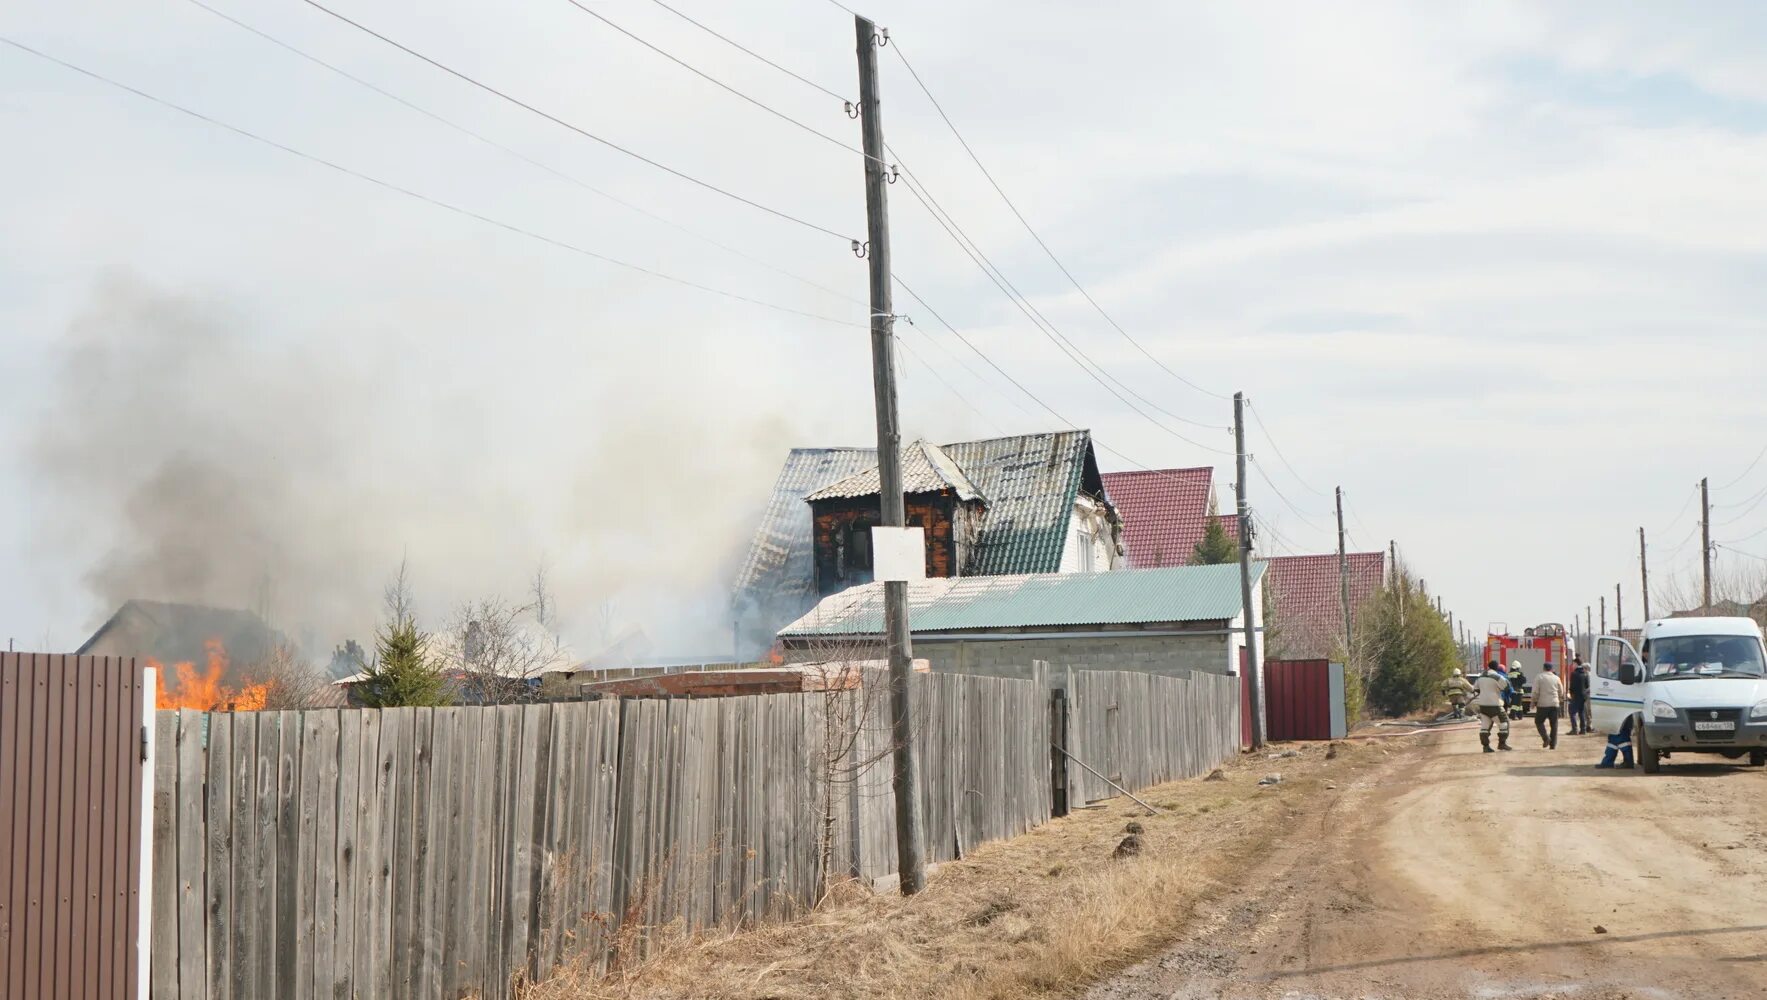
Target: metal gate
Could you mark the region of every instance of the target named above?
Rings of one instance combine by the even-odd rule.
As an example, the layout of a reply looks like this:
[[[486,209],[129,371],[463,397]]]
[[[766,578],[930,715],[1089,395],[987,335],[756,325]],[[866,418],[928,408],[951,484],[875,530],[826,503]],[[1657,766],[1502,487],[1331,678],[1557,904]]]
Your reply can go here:
[[[151,749],[151,734],[144,725],[155,696],[153,671],[137,669],[134,659],[88,656],[0,653],[0,998],[70,997],[130,1000],[144,995],[146,948],[141,945],[147,880],[145,807],[151,792],[144,762]]]
[[[1340,739],[1346,734],[1343,665],[1320,660],[1266,660],[1264,676],[1268,689],[1265,696],[1268,739],[1275,741]]]

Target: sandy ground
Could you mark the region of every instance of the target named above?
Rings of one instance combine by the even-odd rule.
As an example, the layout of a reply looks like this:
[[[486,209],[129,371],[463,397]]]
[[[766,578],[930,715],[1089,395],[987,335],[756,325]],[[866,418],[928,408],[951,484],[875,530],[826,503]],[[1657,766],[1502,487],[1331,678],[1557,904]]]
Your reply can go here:
[[[1662,774],[1592,770],[1600,738],[1563,736],[1558,751],[1544,751],[1526,721],[1516,729],[1516,752],[1484,756],[1473,732],[1455,731],[1420,737],[1431,744],[1342,785],[1328,808],[1309,810],[1267,858],[1249,868],[1237,886],[1205,903],[1176,942],[1156,957],[1089,990],[1088,1000],[1215,998],[1681,998],[1704,1000],[1767,996],[1767,773],[1757,769],[1671,761]]]

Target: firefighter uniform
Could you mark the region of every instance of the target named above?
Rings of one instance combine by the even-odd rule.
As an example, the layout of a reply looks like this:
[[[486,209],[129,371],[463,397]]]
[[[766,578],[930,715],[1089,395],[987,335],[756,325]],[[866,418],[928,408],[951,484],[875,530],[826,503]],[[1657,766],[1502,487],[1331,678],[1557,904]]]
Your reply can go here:
[[[1511,697],[1509,679],[1498,662],[1493,660],[1487,664],[1487,670],[1479,676],[1474,686],[1474,703],[1478,711],[1480,724],[1480,740],[1485,752],[1494,752],[1491,743],[1491,731],[1494,725],[1498,731],[1498,750],[1508,751],[1512,749],[1508,744],[1510,722],[1507,710]]]

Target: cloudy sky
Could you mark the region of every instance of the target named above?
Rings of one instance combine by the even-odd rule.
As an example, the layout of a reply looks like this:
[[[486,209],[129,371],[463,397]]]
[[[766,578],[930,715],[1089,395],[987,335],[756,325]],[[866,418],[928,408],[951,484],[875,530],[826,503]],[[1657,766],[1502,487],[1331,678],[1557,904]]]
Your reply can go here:
[[[0,11],[0,36],[432,201],[427,202],[274,149],[0,44],[0,363],[10,378],[0,401],[0,631],[24,648],[70,648],[128,594],[261,606],[328,643],[373,621],[381,582],[405,557],[429,615],[484,593],[515,593],[545,563],[580,642],[609,619],[646,628],[661,653],[723,649],[722,591],[787,448],[873,441],[863,265],[847,246],[865,225],[860,158],[695,76],[564,0],[322,0],[339,13],[589,132],[814,226],[785,221],[639,162],[451,77],[300,0],[202,1],[447,121],[438,121],[184,0],[15,0]],[[1356,547],[1398,546],[1466,622],[1565,620],[1620,582],[1637,620],[1637,527],[1651,532],[1653,573],[1697,565],[1692,484],[1712,477],[1719,540],[1767,555],[1767,462],[1748,468],[1766,439],[1767,8],[1746,2],[1621,10],[1610,4],[1363,4],[879,2],[870,8],[1028,220],[1117,323],[1201,393],[1151,363],[1078,295],[970,162],[893,52],[884,54],[885,125],[897,158],[1059,332],[1144,399],[1201,427],[1120,400],[1074,364],[972,263],[901,183],[890,189],[897,275],[1032,394],[1105,445],[1104,467],[1219,465],[1230,481],[1229,393],[1253,398],[1254,497],[1274,552],[1328,549],[1331,487],[1345,487]],[[937,441],[1054,428],[1053,418],[901,293],[904,428]],[[706,35],[651,0],[581,0],[586,8],[829,138],[859,141],[839,101]],[[856,92],[852,18],[825,0],[671,4],[838,95]],[[608,264],[592,252],[766,304],[762,306]]]

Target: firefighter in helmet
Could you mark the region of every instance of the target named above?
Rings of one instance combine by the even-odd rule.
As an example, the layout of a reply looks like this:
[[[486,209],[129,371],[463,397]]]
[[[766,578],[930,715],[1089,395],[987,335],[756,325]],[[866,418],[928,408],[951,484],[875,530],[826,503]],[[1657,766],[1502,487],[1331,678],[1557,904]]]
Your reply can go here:
[[[1478,678],[1474,686],[1474,702],[1479,716],[1480,740],[1485,753],[1494,752],[1491,742],[1491,731],[1494,725],[1498,731],[1498,744],[1495,750],[1510,751],[1508,740],[1510,721],[1507,709],[1512,697],[1509,679],[1500,662],[1494,659],[1488,662],[1485,671]]]

